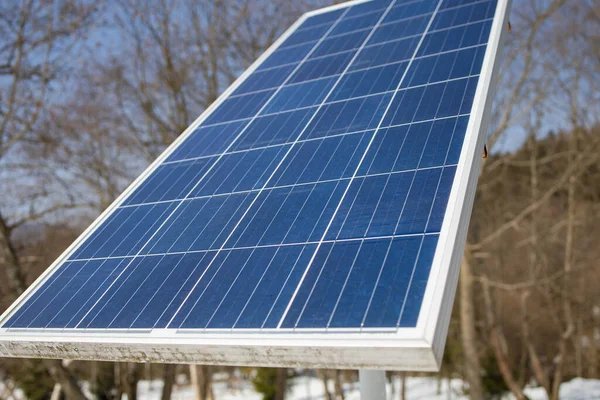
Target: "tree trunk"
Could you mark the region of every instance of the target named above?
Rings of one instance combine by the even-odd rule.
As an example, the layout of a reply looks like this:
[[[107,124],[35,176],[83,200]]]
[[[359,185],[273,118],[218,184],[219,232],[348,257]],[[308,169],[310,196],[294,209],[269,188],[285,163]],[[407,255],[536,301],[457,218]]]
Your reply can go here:
[[[542,363],[531,339],[529,326],[528,299],[531,292],[527,290],[521,293],[520,303],[522,316],[521,321],[523,337],[532,370],[538,382],[544,388],[549,398],[551,395],[551,387],[550,382],[544,371]],[[538,117],[537,123],[531,126],[528,141],[528,145],[530,152],[529,164],[530,182],[530,199],[531,203],[535,202],[539,197],[538,149],[537,135],[541,129],[540,120]],[[530,232],[529,263],[528,268],[529,280],[534,281],[537,277],[539,244],[538,243],[538,212],[534,210],[531,214]]]
[[[0,212],[0,255],[4,261],[3,264],[8,279],[8,283],[15,297],[19,296],[26,290],[26,284],[22,275],[21,266],[13,243],[11,238],[12,234],[12,230],[9,226],[3,215]]]
[[[483,391],[480,373],[481,368],[477,348],[477,339],[473,293],[474,280],[471,268],[471,262],[468,249],[465,249],[461,268],[460,285],[460,296],[459,301],[460,309],[461,331],[461,337],[465,359],[464,363],[466,379],[469,385],[469,393],[471,400],[483,400]]]
[[[163,387],[161,395],[161,400],[170,400],[175,379],[176,365],[172,364],[163,364]]]
[[[534,375],[538,382],[544,389],[549,397],[551,396],[551,388],[550,383],[544,371],[541,361],[533,344],[530,338],[529,321],[527,305],[527,300],[529,296],[529,292],[523,292],[521,296],[522,324],[523,338],[529,357],[532,370]]]
[[[591,343],[591,354],[590,359],[589,378],[592,379],[598,379],[598,368],[600,361],[598,358],[600,350],[600,306],[594,305],[592,311],[593,319],[594,323]]]
[[[343,400],[345,399],[343,387],[342,382],[342,371],[338,370],[334,370],[334,387],[336,400]]]
[[[62,388],[60,384],[56,383],[55,382],[52,393],[51,392],[50,400],[61,400],[62,392]]]
[[[401,400],[406,400],[406,372],[402,372],[401,374],[401,378],[400,383],[401,383],[400,390],[400,396]]]
[[[580,377],[584,377],[583,356],[583,347],[582,343],[583,335],[583,322],[582,318],[578,315],[577,322],[577,331],[575,337],[574,344],[575,350],[576,372],[576,376]]]
[[[322,381],[324,389],[324,398],[328,400],[334,400],[333,397],[329,391],[328,386],[328,374],[326,370],[318,370],[318,375]]]
[[[98,397],[100,388],[99,387],[98,374],[99,376],[98,369],[99,367],[98,362],[93,361],[89,363],[90,372],[89,383],[89,390],[96,398]]]
[[[287,368],[279,368],[276,370],[276,374],[275,393],[274,400],[284,400],[286,392],[287,384]]]
[[[126,368],[121,368],[121,372],[124,373],[124,383],[125,393],[127,394],[128,400],[137,400],[137,386],[140,378],[141,370],[141,365],[134,363],[127,363],[123,365]]]
[[[555,370],[553,378],[552,389],[552,393],[550,397],[551,400],[559,400],[559,393],[563,375],[562,373],[564,364],[564,359],[566,355],[566,347],[568,340],[571,338],[565,334],[561,339],[559,345],[559,353],[555,360]]]
[[[194,387],[194,391],[196,395],[196,400],[214,400],[212,389],[212,367],[203,365],[190,365],[190,374],[192,386]]]
[[[61,385],[62,390],[68,400],[85,400],[86,398],[78,385],[76,380],[63,364],[61,360],[49,360],[45,359],[43,362],[46,368],[54,380]]]
[[[490,341],[502,376],[509,389],[518,400],[526,400],[526,396],[525,396],[513,375],[506,352],[506,341],[503,333],[495,318],[495,312],[492,303],[490,290],[488,281],[484,281],[483,286],[484,300],[486,308],[487,319],[490,331]]]
[[[566,324],[559,343],[559,353],[555,359],[555,370],[553,379],[551,400],[558,400],[560,385],[562,381],[564,364],[567,351],[567,343],[571,341],[575,328],[571,300],[568,294],[571,288],[571,274],[573,266],[573,255],[574,233],[576,208],[575,199],[577,180],[575,175],[570,175],[568,183],[568,196],[567,225],[565,242],[564,269],[565,274],[561,294],[565,320]],[[577,149],[578,129],[574,118],[574,127],[569,146],[569,167],[573,166],[577,161]],[[576,115],[575,111],[572,115]]]
[[[122,366],[120,362],[116,362],[113,364],[114,378],[113,376],[116,394],[115,397],[116,400],[121,400],[123,393],[123,386],[121,378],[121,370]]]

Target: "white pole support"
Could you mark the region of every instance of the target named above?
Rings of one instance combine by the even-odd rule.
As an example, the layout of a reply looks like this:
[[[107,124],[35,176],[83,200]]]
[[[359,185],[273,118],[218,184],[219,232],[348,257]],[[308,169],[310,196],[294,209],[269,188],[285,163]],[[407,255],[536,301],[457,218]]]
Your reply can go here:
[[[361,400],[386,400],[386,378],[385,371],[379,370],[361,370],[359,372],[359,377]]]

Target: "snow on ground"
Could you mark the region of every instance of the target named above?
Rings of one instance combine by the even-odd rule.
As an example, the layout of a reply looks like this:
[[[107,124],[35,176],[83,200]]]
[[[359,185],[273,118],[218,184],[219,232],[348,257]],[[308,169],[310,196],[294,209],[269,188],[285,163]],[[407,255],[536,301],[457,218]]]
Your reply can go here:
[[[23,392],[21,389],[15,388],[11,385],[4,382],[0,382],[0,399],[7,400],[26,400]]]
[[[406,381],[406,399],[411,400],[468,400],[467,396],[463,395],[464,383],[460,379],[443,380],[438,392],[438,380],[431,377],[409,377]],[[600,380],[589,380],[578,378],[562,384],[560,394],[561,400],[600,400]],[[289,390],[286,400],[324,400],[323,384],[321,380],[311,377],[299,377],[290,380]],[[240,381],[235,389],[228,388],[225,382],[218,382],[214,384],[215,400],[262,400],[261,395],[255,392],[250,382]],[[160,400],[162,381],[141,381],[138,387],[138,400]],[[188,385],[178,385],[173,391],[172,400],[195,400],[192,388]],[[344,386],[346,400],[361,400],[357,383]],[[544,390],[540,388],[528,388],[525,393],[532,400],[548,400]],[[396,379],[392,396],[392,386],[388,384],[388,400],[400,399],[400,381]],[[507,395],[503,400],[513,400],[513,396]],[[332,384],[329,389],[333,391]]]
[[[464,395],[464,383],[461,379],[443,380],[438,389],[438,380],[433,377],[407,377],[406,382],[406,399],[411,400],[468,400],[468,396]],[[262,396],[255,392],[251,382],[241,379],[234,382],[235,388],[228,387],[225,381],[226,375],[216,374],[214,386],[215,400],[261,400]],[[576,378],[561,385],[560,400],[600,400],[600,380]],[[307,376],[301,376],[289,380],[287,400],[325,400],[322,380]],[[138,387],[138,400],[160,400],[162,388],[162,381],[140,381]],[[182,382],[174,387],[171,400],[195,400],[195,395],[190,385]],[[0,382],[0,399],[15,400],[26,400],[21,390],[7,387],[5,383]],[[344,385],[345,400],[360,400],[359,387],[357,383]],[[524,393],[532,400],[548,400],[543,388],[527,388]],[[395,379],[393,388],[388,384],[388,400],[400,400],[400,379]],[[507,395],[501,400],[514,400],[513,395]],[[333,382],[329,382],[329,390],[333,394]]]
[[[438,390],[438,379],[431,377],[408,377],[406,381],[406,399],[411,400],[468,400],[467,396],[463,395],[464,383],[460,379],[444,380]],[[600,400],[600,380],[592,380],[576,378],[561,385],[560,400]],[[313,377],[297,377],[289,381],[289,389],[286,400],[324,400],[323,382]],[[251,383],[240,379],[236,384],[236,388],[229,388],[224,381],[214,383],[215,400],[261,400],[262,396],[255,392]],[[138,400],[160,400],[162,385],[162,381],[140,381],[138,388]],[[175,387],[172,396],[172,400],[195,400],[194,392],[188,384],[180,384]],[[0,398],[14,400],[24,400],[23,394],[20,390],[10,391],[4,384],[0,382]],[[348,384],[344,387],[346,400],[360,400],[358,383]],[[543,388],[526,388],[525,393],[532,400],[548,400]],[[393,388],[388,384],[388,400],[400,400],[400,380],[396,379]],[[502,400],[514,400],[513,395],[507,395]],[[333,383],[329,381],[329,389],[333,393]]]
[[[600,380],[596,380],[577,378],[575,378],[570,381],[561,384],[560,393],[560,400],[600,400]],[[532,400],[547,400],[547,397],[543,388],[528,388],[526,391],[526,395]]]

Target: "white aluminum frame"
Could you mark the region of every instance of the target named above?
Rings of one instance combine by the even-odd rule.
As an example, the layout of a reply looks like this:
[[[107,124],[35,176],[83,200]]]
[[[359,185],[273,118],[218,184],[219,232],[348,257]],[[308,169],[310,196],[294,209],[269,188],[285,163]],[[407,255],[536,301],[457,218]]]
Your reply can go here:
[[[57,330],[14,330],[0,329],[0,356],[14,357],[209,364],[218,365],[380,369],[416,371],[435,371],[440,368],[460,267],[480,167],[482,150],[485,140],[507,26],[511,0],[498,0],[497,7],[460,157],[458,164],[421,309],[416,327],[387,330],[364,330],[358,333],[342,329],[293,331],[288,329],[257,331],[230,330],[197,332],[178,331],[174,329],[93,331]],[[309,17],[371,0],[356,0],[306,13],[295,23],[159,156],[0,317],[0,326],[35,292],[77,247],[93,233],[111,214],[227,97]]]

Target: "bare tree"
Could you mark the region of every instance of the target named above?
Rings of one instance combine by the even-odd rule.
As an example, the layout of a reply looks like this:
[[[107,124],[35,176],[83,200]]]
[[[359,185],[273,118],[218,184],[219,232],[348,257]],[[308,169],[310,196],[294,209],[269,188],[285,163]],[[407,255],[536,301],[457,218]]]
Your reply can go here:
[[[190,365],[190,375],[192,386],[194,387],[196,398],[198,400],[214,400],[214,396],[212,386],[212,378],[213,370],[211,366]]]
[[[0,8],[0,165],[6,174],[3,178],[3,190],[9,183],[8,176],[12,176],[14,171],[10,164],[19,158],[20,145],[25,142],[37,141],[35,126],[48,106],[50,89],[61,77],[63,70],[60,61],[72,50],[84,28],[88,27],[97,7],[92,2],[80,1],[44,1],[28,0],[15,4],[3,3]],[[21,294],[27,286],[14,237],[15,231],[22,226],[63,208],[63,204],[32,204],[26,213],[13,214],[10,204],[0,204],[0,251],[1,261],[6,271],[13,298]],[[59,361],[43,361],[50,374],[69,399],[84,399],[84,395],[70,371]]]
[[[104,59],[95,63],[95,67],[103,77],[102,83],[114,93],[114,100],[128,129],[136,134],[151,160],[180,133],[230,85],[244,69],[260,55],[306,7],[306,2],[284,2],[274,3],[262,0],[177,1],[171,0],[150,1],[130,0],[118,0],[114,27],[121,39],[119,48],[107,48],[110,55],[108,62]]]
[[[580,318],[580,309],[592,310],[585,292],[586,270],[583,253],[577,253],[576,246],[582,195],[578,195],[596,162],[599,143],[594,134],[599,101],[592,88],[597,88],[599,63],[588,32],[597,31],[597,24],[590,30],[596,6],[585,2],[569,3],[557,0],[543,3],[523,1],[516,4],[513,14],[513,31],[509,36],[494,117],[494,129],[489,138],[489,144],[506,144],[506,140],[523,131],[529,139],[522,149],[493,158],[484,164],[474,215],[461,273],[460,296],[461,329],[465,362],[464,366],[472,398],[482,398],[480,349],[491,346],[505,383],[517,398],[522,398],[527,366],[531,368],[534,378],[547,390],[549,398],[557,398],[560,384],[569,366],[566,359],[573,347],[575,371],[583,371],[584,355],[580,349],[581,335],[590,331]],[[539,347],[540,338],[532,336],[533,324],[540,325],[539,317],[533,320],[530,310],[542,306],[546,320],[551,319],[558,328],[553,346]],[[537,137],[543,137],[552,126],[569,132],[556,150],[548,155],[547,142],[539,145]],[[506,267],[511,252],[515,253],[527,249],[526,263],[519,263],[528,273],[520,274]],[[527,185],[514,192],[515,186],[508,183],[519,168],[528,171]],[[563,196],[565,209],[558,221],[549,226],[547,214]],[[520,321],[503,313],[503,306],[513,302],[520,311]],[[562,269],[556,270],[555,259],[563,259]],[[512,271],[510,277],[498,274],[508,270]],[[520,365],[519,376],[515,374],[515,364]],[[574,297],[577,287],[582,295]],[[516,323],[520,330],[509,329]],[[557,351],[549,357],[550,349]]]

